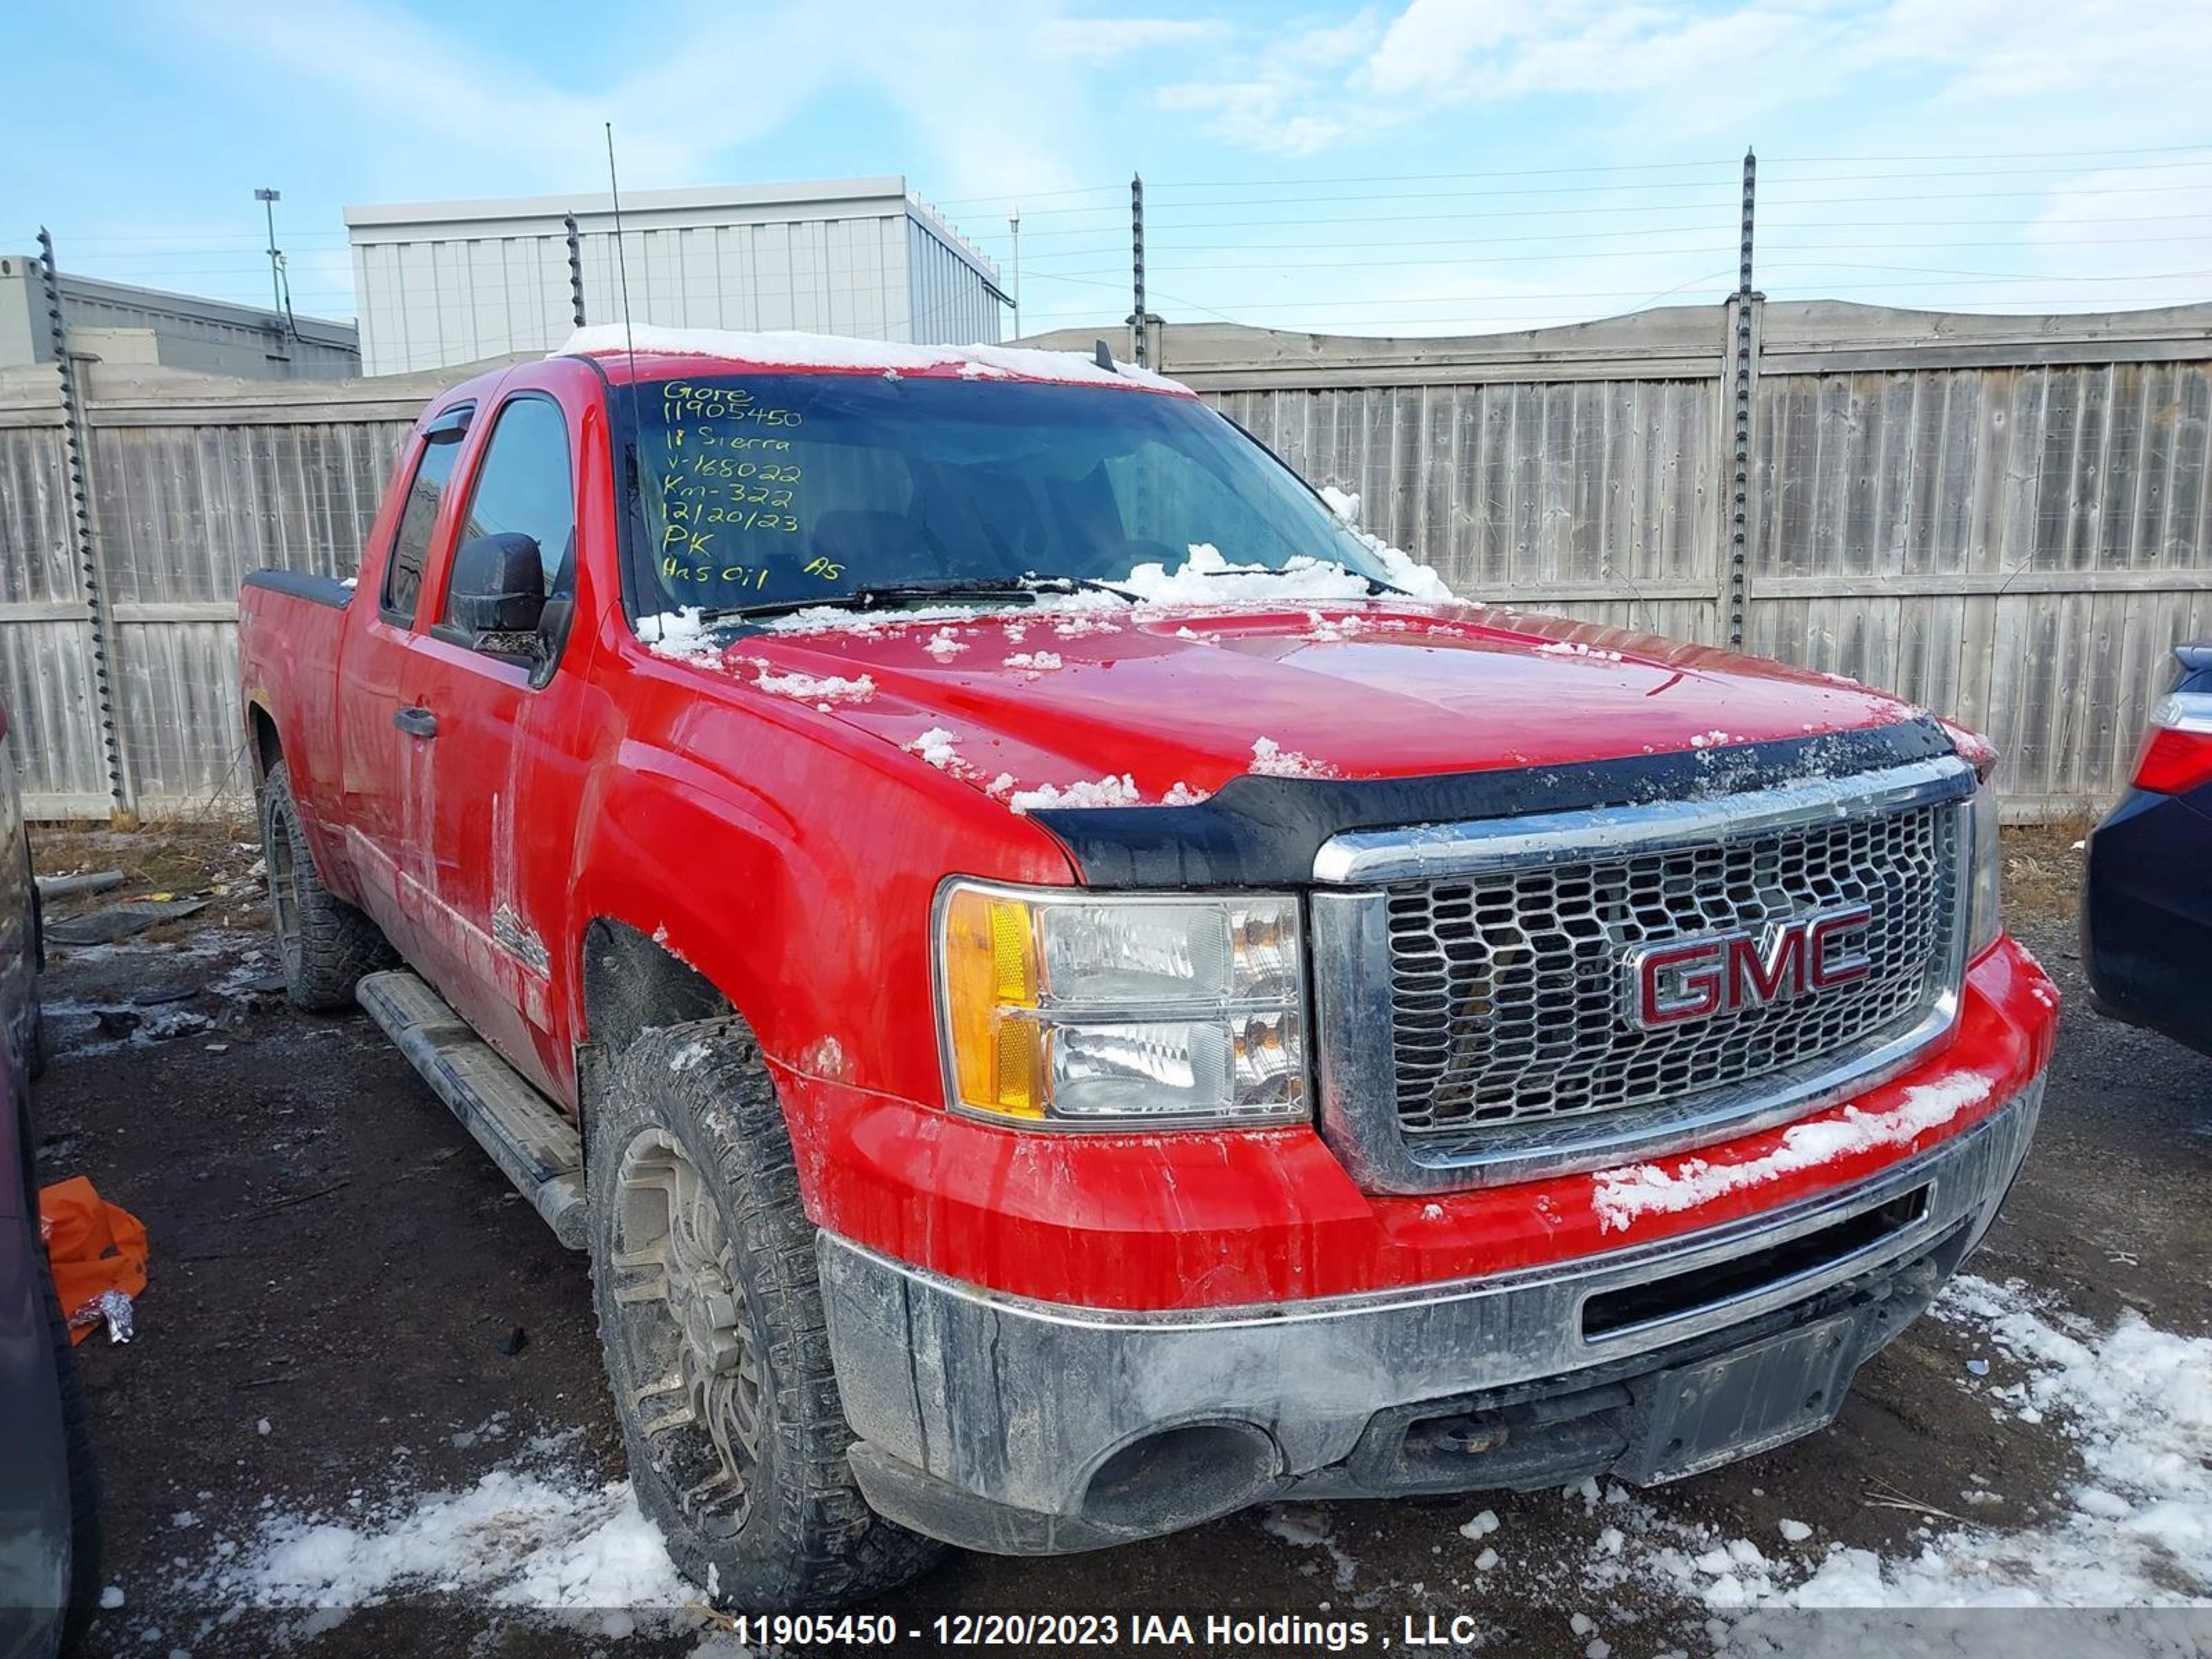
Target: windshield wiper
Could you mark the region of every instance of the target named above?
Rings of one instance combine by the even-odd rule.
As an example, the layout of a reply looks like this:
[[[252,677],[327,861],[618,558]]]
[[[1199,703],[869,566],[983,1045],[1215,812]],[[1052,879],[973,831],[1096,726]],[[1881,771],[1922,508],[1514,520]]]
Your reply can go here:
[[[1135,595],[1091,578],[1054,576],[1047,577],[951,579],[865,585],[842,592],[734,606],[705,608],[701,613],[702,620],[763,617],[821,607],[866,611],[906,602],[939,599],[1033,598],[1041,593],[1070,593],[1082,590],[1104,592],[1133,602]]]
[[[1388,594],[1406,595],[1409,591],[1382,578],[1336,560],[1322,559],[1316,562],[1331,565],[1366,582],[1370,598]],[[1187,574],[1224,579],[1243,576],[1259,576],[1281,574],[1282,571],[1266,567],[1237,567],[1194,568],[1187,566],[1175,573],[1178,577]]]

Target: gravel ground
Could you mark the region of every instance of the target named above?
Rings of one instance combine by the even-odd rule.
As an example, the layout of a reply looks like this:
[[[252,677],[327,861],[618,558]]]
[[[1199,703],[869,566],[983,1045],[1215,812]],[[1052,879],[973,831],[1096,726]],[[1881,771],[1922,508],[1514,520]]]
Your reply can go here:
[[[36,1098],[43,1176],[84,1173],[150,1228],[154,1272],[131,1345],[81,1347],[106,1468],[108,1578],[125,1599],[94,1626],[94,1654],[264,1652],[282,1639],[317,1653],[567,1653],[605,1650],[627,1621],[566,1623],[489,1608],[483,1595],[406,1594],[346,1616],[234,1615],[235,1596],[210,1584],[273,1515],[364,1514],[392,1492],[453,1491],[532,1459],[609,1482],[621,1478],[620,1445],[603,1389],[582,1258],[565,1253],[366,1019],[301,1017],[271,990],[245,832],[204,825],[157,835],[50,834],[40,848],[44,869],[127,868],[129,894],[219,890],[201,915],[123,945],[55,951],[47,987],[58,1054]],[[962,1555],[887,1605],[911,1624],[944,1609],[1250,1608],[1366,1620],[1404,1644],[1402,1618],[1476,1614],[1480,1642],[1514,1654],[1621,1655],[1710,1647],[1703,1607],[1642,1578],[1606,1583],[1610,1507],[1550,1492],[1439,1501],[1298,1506],[1255,1512],[1109,1555],[1021,1561]],[[2069,905],[2076,860],[2064,835],[2011,842],[2014,928],[2050,965],[2070,1000],[2036,1152],[1973,1271],[1991,1280],[2017,1279],[2101,1328],[2131,1307],[2157,1327],[2193,1336],[2210,1328],[2203,1266],[2212,1238],[2212,1062],[2097,1017],[2082,998]],[[1635,1498],[1644,1528],[1698,1527],[1788,1556],[1784,1521],[1810,1528],[1807,1552],[1840,1543],[1905,1556],[1960,1512],[1997,1529],[2054,1523],[2080,1471],[2077,1447],[2054,1423],[2028,1424],[1978,1397],[2008,1365],[1971,1322],[1923,1322],[1867,1368],[1835,1429],[1771,1455]],[[624,1650],[693,1652],[699,1632],[646,1630]],[[1473,1540],[1461,1528],[1487,1510],[1497,1528]]]

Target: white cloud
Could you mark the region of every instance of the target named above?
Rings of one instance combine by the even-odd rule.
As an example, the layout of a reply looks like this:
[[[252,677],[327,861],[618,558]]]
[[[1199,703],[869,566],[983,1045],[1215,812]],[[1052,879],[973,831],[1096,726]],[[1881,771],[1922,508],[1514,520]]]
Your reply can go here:
[[[1289,156],[1314,155],[1378,124],[1377,112],[1346,100],[1340,89],[1345,74],[1374,46],[1380,28],[1364,11],[1346,22],[1308,27],[1270,40],[1249,61],[1227,69],[1218,77],[1171,82],[1158,90],[1156,102],[1164,111],[1203,116],[1206,131],[1227,143]]]
[[[1893,145],[1901,102],[1914,129],[1949,125],[1949,106],[1962,102],[2033,107],[2037,137],[2021,145],[2044,144],[2053,123],[2108,130],[2116,107],[2134,119],[2191,116],[2193,99],[2171,66],[2212,58],[2212,9],[2100,0],[2063,8],[2001,0],[1887,0],[1887,3],[1825,3],[1823,0],[1747,0],[1718,9],[1674,0],[1560,0],[1538,8],[1507,0],[1413,0],[1382,25],[1364,11],[1342,24],[1304,29],[1285,41],[1232,37],[1203,75],[1188,75],[1160,90],[1161,107],[1203,118],[1208,132],[1224,142],[1268,153],[1305,155],[1459,106],[1567,97],[1601,100],[1612,137],[1646,142],[1654,132],[1675,143],[1715,133],[1745,138],[1757,122],[1802,125],[1810,106],[1887,113]],[[1982,148],[2006,148],[1981,132]]]
[[[829,96],[872,98],[893,109],[921,140],[922,153],[885,155],[882,170],[922,174],[933,192],[1054,189],[1082,181],[1074,162],[1097,118],[1098,64],[1150,50],[1186,49],[1220,32],[1206,20],[1065,15],[1055,7],[1009,7],[994,0],[844,0],[834,6],[802,0],[732,9],[721,0],[675,0],[647,21],[611,30],[603,47],[571,51],[557,80],[514,55],[475,45],[459,23],[446,27],[376,0],[322,0],[308,28],[288,0],[157,0],[179,35],[217,47],[228,64],[265,71],[270,104],[289,117],[307,103],[325,123],[360,122],[385,172],[414,179],[432,172],[476,182],[414,194],[503,193],[599,187],[605,173],[604,121],[615,122],[625,187],[698,184],[722,176],[789,177],[760,147],[813,101]]]
[[[605,171],[604,121],[616,121],[628,167],[639,181],[684,172],[695,161],[700,146],[683,137],[684,125],[659,118],[657,88],[643,80],[585,94],[553,83],[510,57],[475,48],[453,33],[398,10],[351,0],[323,0],[309,27],[302,27],[299,9],[281,0],[230,0],[201,6],[173,2],[165,8],[170,24],[275,73],[274,100],[289,113],[308,106],[327,119],[360,118],[380,151],[419,157],[426,148],[443,149],[454,172],[475,173],[487,159],[508,170],[523,189],[597,185]],[[735,119],[752,125],[772,119],[772,97]]]
[[[1042,27],[1042,40],[1048,53],[1097,65],[1115,61],[1133,54],[1167,47],[1188,47],[1224,35],[1226,26],[1219,20],[1143,17],[1050,18]]]

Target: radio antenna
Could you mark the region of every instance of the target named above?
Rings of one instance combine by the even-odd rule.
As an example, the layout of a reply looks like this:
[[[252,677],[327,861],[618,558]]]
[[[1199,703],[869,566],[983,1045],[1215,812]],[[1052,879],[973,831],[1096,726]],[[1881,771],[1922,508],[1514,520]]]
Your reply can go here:
[[[612,125],[611,120],[605,124],[611,195],[617,258],[618,280],[627,355],[630,374],[633,401],[635,397],[635,345],[627,279],[626,258]]]

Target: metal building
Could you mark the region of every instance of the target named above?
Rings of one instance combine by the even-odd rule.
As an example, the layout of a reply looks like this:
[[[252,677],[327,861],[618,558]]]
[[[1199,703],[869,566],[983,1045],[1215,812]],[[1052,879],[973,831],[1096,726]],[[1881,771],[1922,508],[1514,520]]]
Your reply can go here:
[[[372,375],[437,368],[558,346],[574,321],[565,214],[577,218],[585,315],[593,324],[620,320],[625,275],[631,319],[663,325],[802,330],[915,343],[997,342],[1005,295],[995,266],[931,209],[908,194],[903,177],[623,193],[623,246],[617,259],[611,201],[606,193],[347,208],[366,369]]]
[[[175,368],[251,379],[336,379],[361,374],[358,332],[350,324],[278,314],[272,310],[61,273],[58,280],[64,327],[72,353],[114,364]],[[51,362],[52,353],[40,260],[36,257],[0,254],[0,368]]]

